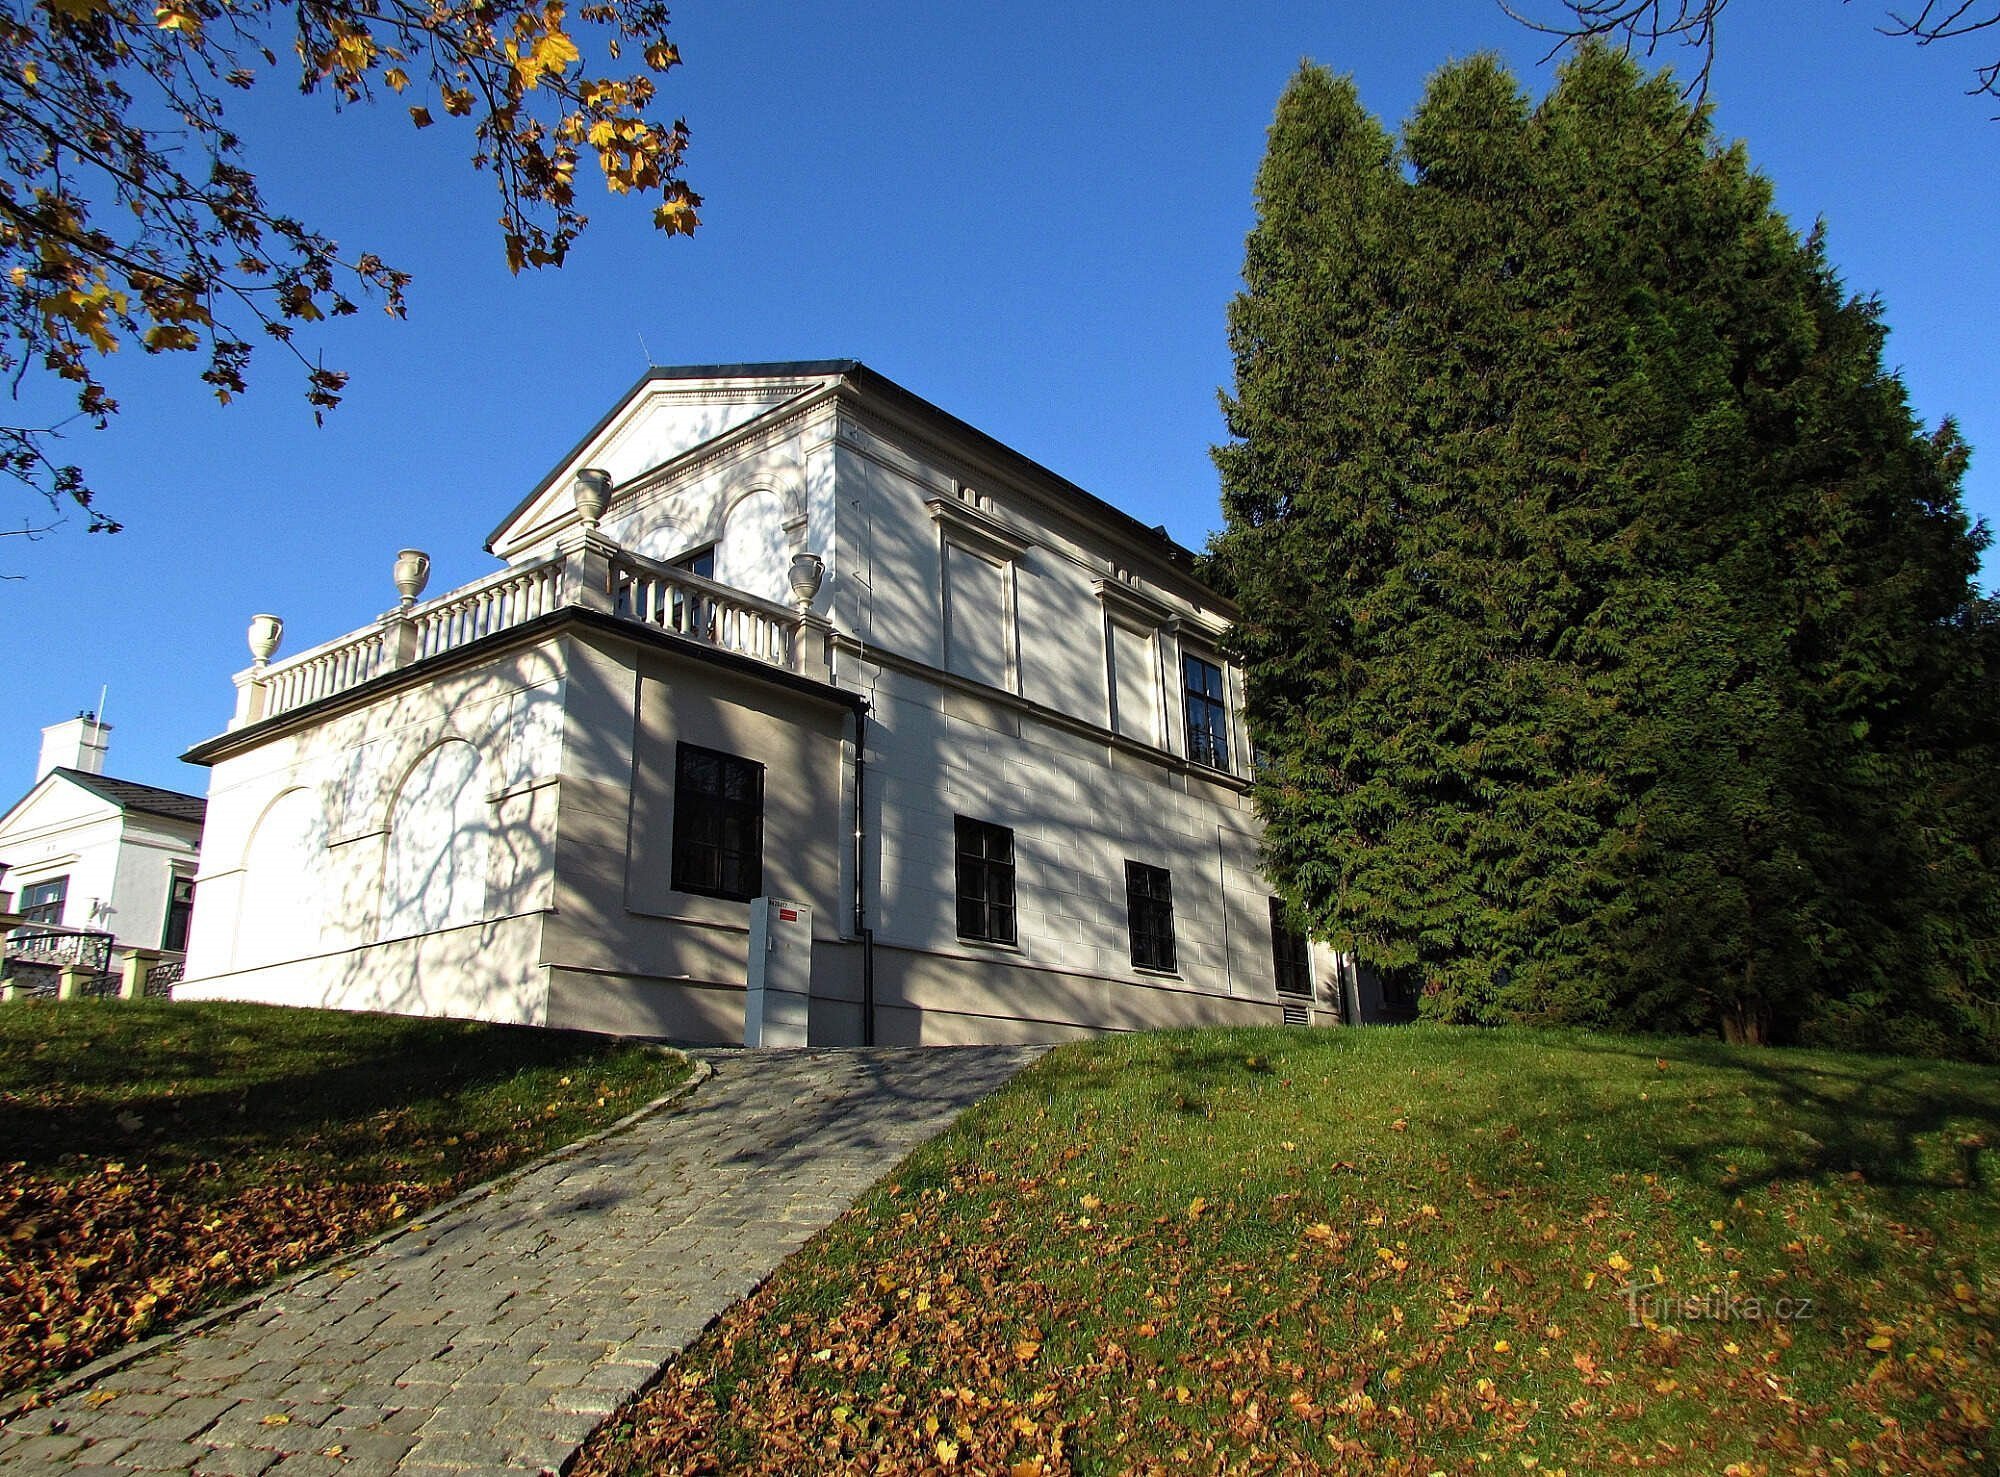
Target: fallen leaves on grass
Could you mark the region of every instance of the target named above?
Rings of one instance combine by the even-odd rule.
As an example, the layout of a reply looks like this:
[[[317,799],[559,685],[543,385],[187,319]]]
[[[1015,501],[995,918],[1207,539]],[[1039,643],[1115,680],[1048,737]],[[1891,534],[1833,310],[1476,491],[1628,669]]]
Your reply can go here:
[[[1876,1216],[1875,1193],[1859,1183],[1790,1178],[1734,1200],[1727,1248],[1687,1234],[1717,1219],[1681,1180],[1606,1166],[1584,1191],[1543,1177],[1520,1135],[1497,1135],[1518,1157],[1470,1168],[1424,1146],[1388,1157],[1404,1119],[1381,1114],[1368,1168],[1355,1168],[1312,1143],[1306,1165],[1272,1131],[1297,1119],[1188,1131],[1031,1093],[1031,1078],[996,1126],[924,1149],[898,1182],[842,1218],[680,1358],[659,1385],[598,1433],[576,1469],[578,1477],[721,1472],[982,1473],[1331,1471],[1374,1474],[1735,1470],[1743,1477],[1864,1471],[1969,1475],[1991,1457],[1989,1303],[1982,1278],[1937,1263],[1951,1251],[1929,1230],[1903,1225],[1889,1249],[1903,1275],[1858,1274],[1812,1226]],[[1769,1312],[1779,1297],[1822,1311],[1791,1326]],[[1938,1297],[1913,1305],[1926,1268]],[[1144,1056],[1142,1042],[1089,1050]],[[1288,1155],[1259,1170],[1264,1145]]]
[[[145,1169],[114,1162],[68,1181],[37,1173],[18,1163],[0,1167],[0,1388],[18,1385],[45,1373],[74,1367],[209,1303],[218,1293],[269,1279],[387,1223],[409,1204],[431,1198],[431,1187],[412,1182],[312,1186],[300,1183],[254,1186],[211,1200],[198,1194],[201,1174],[158,1178]]]

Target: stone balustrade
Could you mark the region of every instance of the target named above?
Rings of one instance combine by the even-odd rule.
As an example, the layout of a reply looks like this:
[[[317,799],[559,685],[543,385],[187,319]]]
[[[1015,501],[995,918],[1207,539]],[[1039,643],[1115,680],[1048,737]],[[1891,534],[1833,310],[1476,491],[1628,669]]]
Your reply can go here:
[[[439,656],[563,608],[593,609],[823,681],[829,680],[830,626],[825,620],[621,549],[590,531],[547,559],[506,569],[423,603],[405,603],[367,627],[278,661],[266,661],[282,624],[267,616],[262,650],[254,622],[251,641],[260,662],[235,676],[238,698],[232,729],[283,714],[349,690],[402,667]]]

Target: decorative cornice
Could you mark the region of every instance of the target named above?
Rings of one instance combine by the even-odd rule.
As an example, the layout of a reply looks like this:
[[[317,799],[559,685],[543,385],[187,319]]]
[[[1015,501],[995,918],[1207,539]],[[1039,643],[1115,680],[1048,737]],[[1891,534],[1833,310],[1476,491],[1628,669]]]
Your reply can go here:
[[[1092,580],[1093,591],[1101,603],[1115,615],[1122,615],[1145,626],[1177,629],[1184,618],[1169,605],[1125,582],[1101,577]]]
[[[1032,537],[957,498],[935,495],[924,502],[931,516],[953,539],[1004,561],[1016,559],[1035,543]]]

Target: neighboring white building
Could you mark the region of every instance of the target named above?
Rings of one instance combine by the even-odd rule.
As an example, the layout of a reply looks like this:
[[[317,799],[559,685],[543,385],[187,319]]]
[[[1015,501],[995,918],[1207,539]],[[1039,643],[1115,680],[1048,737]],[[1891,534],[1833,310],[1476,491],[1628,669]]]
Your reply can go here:
[[[402,604],[363,629],[276,662],[277,620],[259,616],[231,728],[186,756],[212,768],[198,922],[180,995],[387,1009],[714,1040],[742,1040],[746,999],[785,917],[800,964],[798,1005],[813,1043],[1043,1040],[1111,1028],[1339,1019],[1336,961],[1277,930],[1248,797],[1241,677],[1220,652],[1232,608],[1197,579],[1187,550],[856,361],[651,370],[501,523],[487,543],[505,569],[419,604],[425,559],[408,551],[397,563]],[[758,896],[787,901],[752,923]]]
[[[0,818],[0,874],[25,925],[8,944],[8,956],[31,959],[64,954],[63,948],[46,946],[49,929],[107,936],[115,947],[143,949],[176,958],[186,946],[205,806],[202,798],[103,775],[110,727],[85,714],[45,729],[35,785]]]

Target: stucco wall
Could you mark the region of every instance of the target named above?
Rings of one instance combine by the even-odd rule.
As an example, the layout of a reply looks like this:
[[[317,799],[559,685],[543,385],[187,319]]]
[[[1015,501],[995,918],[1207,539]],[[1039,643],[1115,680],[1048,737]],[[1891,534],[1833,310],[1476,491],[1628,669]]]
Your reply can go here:
[[[530,1021],[546,1018],[546,988],[539,969],[539,914],[548,906],[562,748],[562,650],[550,640],[437,673],[432,681],[395,690],[357,707],[272,737],[214,766],[184,996],[262,999]],[[435,755],[476,755],[457,813],[474,819],[478,834],[451,836],[447,853],[413,859],[394,822],[410,820],[412,791],[437,785]],[[430,894],[397,908],[397,876]],[[449,873],[460,872],[461,889],[451,901]],[[462,982],[449,979],[454,961],[464,964]],[[478,876],[461,876],[475,856]]]
[[[570,662],[562,805],[556,855],[556,906],[545,935],[544,956],[551,968],[551,1022],[702,1040],[741,1041],[749,904],[677,891],[671,886],[676,744],[686,741],[764,765],[763,881],[768,894],[812,903],[815,919],[813,992],[823,1000],[858,999],[858,963],[841,941],[840,922],[851,910],[841,891],[843,733],[848,720],[844,704],[790,692],[704,661],[594,634],[578,641]],[[823,1029],[842,1030],[831,1016]]]
[[[171,878],[177,866],[191,872],[197,852],[198,826],[132,812],[123,813],[106,801],[58,777],[14,814],[0,837],[0,859],[9,865],[5,888],[17,898],[36,883],[68,876],[62,926],[114,933],[120,944],[156,949],[161,943]]]

